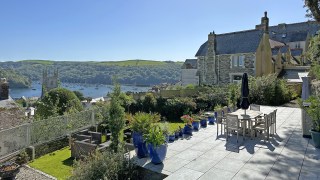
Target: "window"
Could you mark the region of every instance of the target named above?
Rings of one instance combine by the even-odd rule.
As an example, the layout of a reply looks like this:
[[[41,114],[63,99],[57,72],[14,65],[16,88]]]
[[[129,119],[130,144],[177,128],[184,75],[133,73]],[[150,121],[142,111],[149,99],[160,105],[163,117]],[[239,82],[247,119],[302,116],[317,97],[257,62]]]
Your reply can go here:
[[[231,64],[231,68],[238,67],[243,67],[244,69],[245,65],[244,67],[245,60],[244,62],[245,56],[243,55],[235,55],[233,56],[232,57]]]
[[[233,75],[232,78],[232,82],[235,83],[241,83],[242,79],[242,76],[240,75]]]
[[[300,43],[299,42],[295,44],[295,48],[300,48]]]

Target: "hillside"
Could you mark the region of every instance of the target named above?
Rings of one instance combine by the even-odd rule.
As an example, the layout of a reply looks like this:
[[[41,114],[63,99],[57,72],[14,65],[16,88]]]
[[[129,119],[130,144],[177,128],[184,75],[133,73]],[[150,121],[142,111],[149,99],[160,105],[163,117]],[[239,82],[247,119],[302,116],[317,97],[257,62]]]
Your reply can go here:
[[[9,83],[10,88],[26,88],[31,86],[31,81],[26,77],[17,73],[16,71],[12,70],[10,70],[4,69],[0,67],[0,78],[7,78],[7,79]]]
[[[0,67],[13,70],[20,73],[21,75],[29,77],[32,81],[37,81],[41,80],[42,74],[42,70],[46,68],[51,71],[55,68],[59,68],[59,73],[60,81],[65,82],[76,83],[99,84],[112,84],[112,76],[116,76],[118,80],[121,84],[150,85],[162,83],[175,83],[180,80],[181,72],[180,67],[181,69],[182,62],[163,61],[139,60],[111,61],[97,62],[92,61],[86,62],[64,61],[36,60],[22,60],[24,61],[10,62],[0,62]]]

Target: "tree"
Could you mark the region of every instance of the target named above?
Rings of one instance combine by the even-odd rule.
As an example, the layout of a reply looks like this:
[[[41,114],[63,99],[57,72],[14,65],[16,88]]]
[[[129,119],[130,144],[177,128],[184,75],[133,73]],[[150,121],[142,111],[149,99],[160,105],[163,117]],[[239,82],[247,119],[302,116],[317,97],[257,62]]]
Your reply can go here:
[[[82,104],[75,94],[71,91],[67,89],[63,88],[55,88],[48,92],[37,104],[36,118],[38,119],[47,118],[51,116],[55,116],[62,115],[66,113],[77,112],[83,110]]]
[[[73,91],[76,96],[77,96],[80,101],[82,101],[86,99],[83,94],[82,92],[78,91]]]
[[[116,153],[119,149],[119,144],[120,146],[123,140],[123,130],[125,126],[125,110],[121,105],[120,94],[121,96],[121,89],[120,84],[116,83],[114,83],[114,89],[112,93],[111,94],[111,99],[109,111],[109,118],[108,122],[111,134],[111,138],[112,142],[110,145],[111,149]]]
[[[318,22],[320,22],[320,3],[319,5],[320,1],[318,0],[305,0],[305,6],[308,8],[306,16],[308,17],[312,17]]]

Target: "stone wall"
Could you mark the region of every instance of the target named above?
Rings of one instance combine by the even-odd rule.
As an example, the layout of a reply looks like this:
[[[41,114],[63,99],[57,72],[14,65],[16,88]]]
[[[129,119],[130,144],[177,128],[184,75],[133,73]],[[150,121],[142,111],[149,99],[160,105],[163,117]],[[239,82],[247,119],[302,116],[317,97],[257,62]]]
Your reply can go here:
[[[225,55],[218,55],[218,65],[219,69],[218,73],[219,79],[219,84],[223,84],[230,83],[230,73],[248,73],[248,75],[255,76],[255,53],[245,53],[237,55],[244,55],[245,57],[244,63],[245,67],[235,67],[231,68],[231,59],[232,55],[229,54]]]

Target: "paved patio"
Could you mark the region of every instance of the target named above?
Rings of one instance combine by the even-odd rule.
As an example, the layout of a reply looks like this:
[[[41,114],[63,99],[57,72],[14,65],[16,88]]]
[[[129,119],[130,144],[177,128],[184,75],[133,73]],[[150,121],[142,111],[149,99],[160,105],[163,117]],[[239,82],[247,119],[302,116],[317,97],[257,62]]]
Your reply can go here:
[[[316,149],[313,145],[312,140],[303,138],[301,127],[301,111],[299,108],[277,107],[262,106],[261,111],[277,108],[277,134],[271,139],[270,143],[257,139],[251,140],[248,138],[243,142],[241,137],[239,144],[239,150],[236,146],[236,142],[232,140],[226,144],[225,137],[222,136],[216,139],[216,125],[210,125],[206,128],[201,129],[197,132],[194,132],[190,139],[181,139],[169,144],[166,158],[162,165],[154,165],[146,158],[139,159],[134,157],[137,164],[152,171],[168,175],[166,179],[171,180],[183,179],[187,180],[196,179],[204,180],[219,179],[277,179],[320,179],[320,149]],[[132,154],[135,154],[133,150]]]

